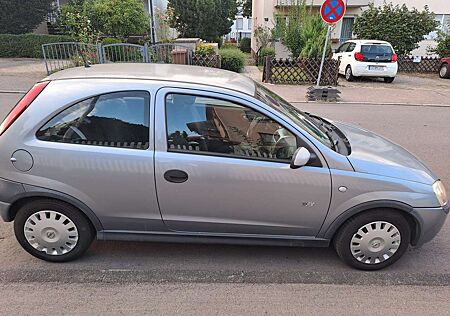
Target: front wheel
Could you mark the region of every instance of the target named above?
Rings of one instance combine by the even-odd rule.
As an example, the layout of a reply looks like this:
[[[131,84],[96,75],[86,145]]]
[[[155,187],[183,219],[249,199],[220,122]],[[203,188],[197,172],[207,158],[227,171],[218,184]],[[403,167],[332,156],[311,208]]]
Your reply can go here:
[[[395,79],[395,77],[385,77],[384,80],[385,83],[392,83]]]
[[[442,64],[442,66],[441,66],[439,74],[440,78],[448,78],[446,79],[450,78],[450,68],[448,64]]]
[[[18,241],[25,250],[32,255],[40,259],[53,262],[63,262],[76,259],[82,255],[89,247],[94,237],[94,230],[88,219],[77,209],[65,203],[53,200],[38,200],[24,205],[18,212],[15,219],[14,226],[15,234]]]
[[[410,243],[411,231],[409,224],[405,217],[400,213],[390,210],[381,209],[365,212],[350,219],[341,227],[334,239],[334,246],[339,257],[347,264],[355,268],[363,270],[378,270],[386,267],[397,261],[406,251]]]

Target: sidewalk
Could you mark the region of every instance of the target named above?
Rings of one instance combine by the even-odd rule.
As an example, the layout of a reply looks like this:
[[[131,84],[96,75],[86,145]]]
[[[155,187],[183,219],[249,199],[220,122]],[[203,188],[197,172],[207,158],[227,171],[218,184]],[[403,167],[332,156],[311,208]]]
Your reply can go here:
[[[347,82],[344,78],[340,77],[338,89],[341,91],[341,103],[391,104],[412,105],[450,106],[450,80],[439,79],[437,74],[417,75],[399,74],[393,84],[387,84],[378,80],[365,79],[355,82]],[[292,103],[307,102],[306,95],[308,85],[283,85],[265,84],[266,86]],[[259,82],[262,80],[262,72],[255,66],[246,66],[244,72],[244,74]]]
[[[26,91],[37,81],[41,80],[47,76],[44,61],[39,59],[9,58],[0,58],[0,91],[4,92],[7,91],[17,92]]]

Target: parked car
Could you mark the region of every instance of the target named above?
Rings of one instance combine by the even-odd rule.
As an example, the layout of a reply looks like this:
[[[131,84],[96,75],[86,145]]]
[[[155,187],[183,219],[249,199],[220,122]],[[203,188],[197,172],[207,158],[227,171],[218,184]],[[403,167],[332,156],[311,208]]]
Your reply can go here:
[[[217,243],[327,247],[332,243],[343,261],[358,269],[374,270],[384,268],[399,259],[410,245],[418,246],[431,240],[443,226],[449,207],[445,189],[437,176],[405,149],[373,133],[345,123],[336,122],[299,110],[263,86],[242,75],[217,69],[179,65],[133,64],[105,64],[60,71],[36,84],[12,110],[0,126],[0,215],[6,221],[14,221],[15,236],[24,249],[37,258],[57,262],[75,259],[87,250],[93,239]]]
[[[339,74],[345,75],[346,81],[352,81],[359,77],[378,77],[383,78],[386,83],[393,83],[398,71],[397,56],[391,44],[384,41],[362,40],[351,40],[344,43],[337,49],[333,55],[333,59],[340,60]]]
[[[441,61],[440,69],[439,74],[440,78],[450,78],[450,57],[446,57],[448,58],[442,58]]]

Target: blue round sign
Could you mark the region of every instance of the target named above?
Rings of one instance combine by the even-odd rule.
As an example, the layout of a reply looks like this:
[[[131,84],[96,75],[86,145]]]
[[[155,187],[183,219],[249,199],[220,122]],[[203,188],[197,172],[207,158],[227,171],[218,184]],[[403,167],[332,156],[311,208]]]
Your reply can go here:
[[[335,23],[342,19],[345,13],[345,5],[343,1],[341,0],[326,0],[323,4],[321,8],[321,13],[322,19],[326,22],[330,24]]]

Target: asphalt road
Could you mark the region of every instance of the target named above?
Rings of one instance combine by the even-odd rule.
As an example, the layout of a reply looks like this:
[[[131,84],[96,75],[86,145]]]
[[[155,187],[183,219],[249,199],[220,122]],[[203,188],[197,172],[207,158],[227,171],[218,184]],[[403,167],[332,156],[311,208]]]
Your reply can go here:
[[[441,233],[431,242],[418,249],[412,249],[396,264],[382,271],[371,273],[353,270],[342,263],[331,249],[291,248],[147,243],[95,242],[83,258],[75,262],[60,264],[51,264],[33,258],[23,251],[14,239],[11,223],[0,223],[0,304],[8,308],[0,310],[1,314],[33,307],[36,301],[39,313],[55,312],[57,307],[42,303],[57,297],[63,305],[68,306],[67,312],[82,314],[91,309],[96,313],[156,312],[160,314],[182,313],[197,314],[229,310],[231,314],[290,314],[324,312],[335,314],[352,313],[382,314],[395,310],[400,314],[448,314],[450,287],[450,221],[447,221]],[[436,172],[450,188],[450,107],[439,107],[325,104],[296,104],[303,109],[336,120],[346,121],[381,134],[402,145],[416,154]],[[0,115],[6,112],[18,95],[0,94]],[[78,306],[72,300],[85,302]]]

